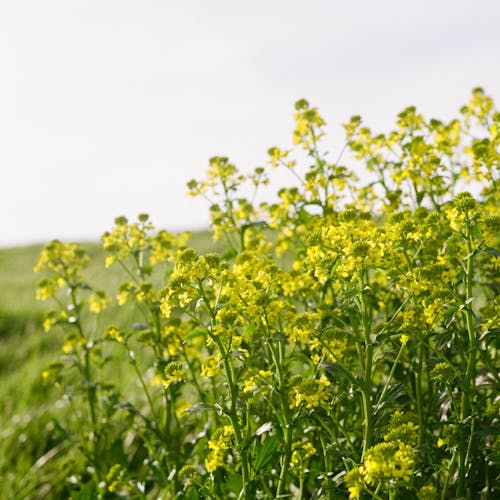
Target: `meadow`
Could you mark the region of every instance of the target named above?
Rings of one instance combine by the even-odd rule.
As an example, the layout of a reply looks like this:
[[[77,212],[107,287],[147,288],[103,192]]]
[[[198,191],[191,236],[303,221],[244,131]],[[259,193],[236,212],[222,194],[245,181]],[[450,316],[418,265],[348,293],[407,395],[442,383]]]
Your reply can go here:
[[[0,499],[67,498],[69,494],[65,485],[71,473],[63,467],[69,446],[64,432],[56,423],[68,420],[70,413],[61,400],[61,390],[43,382],[42,373],[49,363],[58,358],[61,348],[61,335],[44,332],[42,324],[46,305],[36,300],[35,291],[39,277],[32,271],[43,245],[34,245],[22,247],[0,249],[0,412],[2,420],[0,427],[0,439],[2,446],[0,457]],[[122,273],[117,269],[111,269],[106,274],[102,273],[105,255],[100,243],[87,243],[82,246],[93,260],[87,270],[88,275],[98,287],[111,293],[122,280]],[[221,245],[213,242],[208,230],[192,234],[191,244],[202,253],[221,250]],[[117,317],[121,323],[132,323],[139,319],[136,312],[120,308],[107,310],[106,322]],[[132,376],[124,369],[121,380],[127,385],[132,384]]]
[[[211,158],[205,179],[188,181],[189,195],[206,197],[212,225],[209,233],[190,235],[158,230],[146,213],[131,221],[120,215],[98,244],[83,245],[53,240],[42,247],[1,250],[2,282],[2,393],[4,455],[0,464],[4,498],[271,499],[497,499],[500,470],[498,435],[499,400],[498,335],[500,328],[500,215],[499,211],[500,115],[490,97],[477,87],[456,118],[446,122],[422,116],[411,105],[398,115],[393,130],[376,134],[355,115],[344,125],[345,139],[333,161],[326,148],[326,124],[318,109],[302,98],[295,106],[292,149],[269,148],[266,165],[244,174],[224,156]],[[276,168],[289,172],[290,184],[261,201]]]

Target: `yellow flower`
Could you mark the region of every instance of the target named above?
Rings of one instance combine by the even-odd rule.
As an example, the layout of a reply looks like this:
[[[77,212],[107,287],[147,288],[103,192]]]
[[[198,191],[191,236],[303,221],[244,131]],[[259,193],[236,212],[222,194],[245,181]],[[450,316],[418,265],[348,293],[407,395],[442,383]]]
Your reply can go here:
[[[57,378],[64,367],[64,364],[61,362],[51,362],[47,367],[46,369],[42,371],[42,377],[44,380],[53,379],[57,379]]]
[[[78,348],[85,344],[85,340],[73,333],[71,333],[66,335],[62,348],[63,354],[71,354],[78,350]]]
[[[231,425],[227,425],[215,432],[213,437],[209,440],[208,445],[210,451],[205,460],[205,467],[208,473],[214,472],[223,462],[233,434],[233,429]]]
[[[56,289],[56,283],[52,280],[44,279],[39,282],[36,292],[36,299],[40,301],[44,301],[49,298],[55,295]]]
[[[293,453],[292,451],[291,463],[292,467],[299,467],[305,465],[309,458],[317,454],[317,451],[312,444],[313,443],[307,442],[304,443],[300,442],[295,442],[292,446]]]
[[[182,381],[185,374],[185,371],[181,364],[177,362],[171,362],[165,367],[162,382],[165,389],[169,388],[171,384]]]
[[[418,500],[437,500],[438,498],[437,491],[435,487],[431,485],[426,485],[421,487],[417,495]]]
[[[216,376],[220,373],[220,365],[219,367],[220,355],[215,356],[207,359],[205,363],[201,367],[201,376],[208,378],[212,378]]]
[[[105,339],[108,339],[113,340],[117,342],[123,343],[124,341],[124,337],[122,332],[117,328],[113,326],[109,326],[106,330],[104,336]]]
[[[116,297],[117,303],[121,306],[125,304],[129,297],[131,292],[134,290],[134,286],[132,283],[128,282],[120,285],[118,290],[119,292]]]
[[[348,487],[349,495],[349,499],[355,500],[359,499],[361,493],[361,489],[359,484],[358,484]]]
[[[298,407],[304,403],[307,409],[311,409],[328,403],[330,395],[328,389],[330,387],[330,383],[326,377],[323,375],[318,379],[306,379],[296,386],[292,388],[291,400],[292,399],[291,407]]]
[[[113,255],[107,255],[105,259],[105,267],[108,268],[116,261],[116,257]]]
[[[104,291],[96,291],[93,295],[89,297],[89,309],[93,314],[98,314],[102,311],[111,303],[110,299],[107,299]]]
[[[381,481],[392,479],[399,479],[408,483],[413,472],[415,461],[415,456],[410,446],[401,442],[389,442],[387,443],[380,443],[367,450],[364,462],[364,480],[369,484],[374,485]]]
[[[57,315],[55,311],[51,310],[52,311],[47,311],[44,315],[44,317],[42,325],[44,329],[45,332],[48,332],[56,323],[58,319],[57,320]]]

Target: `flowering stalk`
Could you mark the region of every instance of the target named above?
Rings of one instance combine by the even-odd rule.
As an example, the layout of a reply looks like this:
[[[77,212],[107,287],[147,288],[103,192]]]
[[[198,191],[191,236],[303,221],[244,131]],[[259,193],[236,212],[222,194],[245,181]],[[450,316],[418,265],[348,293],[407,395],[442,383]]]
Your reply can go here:
[[[365,271],[363,268],[360,273],[359,285],[360,289],[359,300],[360,318],[363,331],[363,335],[365,356],[362,364],[363,370],[363,384],[361,388],[363,413],[363,436],[362,459],[366,452],[372,443],[373,424],[372,397],[371,399],[372,379],[373,349],[373,344],[371,338],[370,318],[365,295],[366,290],[365,275]]]
[[[276,498],[280,498],[284,491],[285,487],[292,454],[292,431],[290,409],[290,405],[287,394],[287,386],[285,378],[285,373],[283,368],[284,354],[284,347],[282,341],[278,341],[278,353],[270,339],[269,346],[278,375],[278,389],[280,400],[280,405],[283,421],[284,443],[284,452],[282,456],[281,469],[280,475],[276,492]]]
[[[210,334],[210,337],[217,347],[223,364],[230,397],[230,405],[228,412],[234,434],[237,449],[240,456],[243,489],[240,493],[242,500],[250,500],[249,491],[249,483],[250,477],[249,472],[248,453],[246,445],[243,438],[242,427],[240,424],[237,407],[239,388],[235,379],[233,367],[230,358],[230,354],[225,348],[221,340],[218,335]],[[204,301],[205,307],[209,315],[212,327],[212,331],[216,323],[215,311],[210,307],[210,303],[204,291],[203,281],[199,280],[198,283],[200,294]]]
[[[467,360],[465,376],[464,389],[462,392],[460,408],[460,422],[463,426],[468,418],[470,428],[467,440],[462,440],[459,447],[458,462],[458,478],[456,495],[460,497],[464,495],[464,486],[466,474],[470,464],[468,462],[468,451],[474,438],[473,434],[474,426],[474,417],[471,405],[471,395],[475,389],[475,375],[477,344],[474,322],[474,313],[472,307],[474,275],[474,254],[472,228],[471,221],[466,216],[466,226],[465,239],[467,252],[465,274],[465,306],[464,311],[466,322],[466,327],[468,336],[467,355]]]
[[[356,169],[329,162],[321,144],[326,122],[305,99],[296,103],[294,142],[309,161],[303,167],[285,150],[270,148],[271,168],[282,166],[293,172],[295,185],[281,188],[273,201],[256,204],[255,189],[269,180],[263,166],[244,176],[224,157],[212,157],[205,182],[190,181],[191,195],[209,195],[213,237],[228,241],[223,255],[186,249],[187,237],[154,230],[144,213],[135,224],[120,216],[114,228],[102,237],[107,267],[115,263],[125,269],[127,282],[119,286],[116,303],[131,306],[108,315],[121,326],[88,332],[83,327],[87,312],[98,313],[109,302],[104,291],[94,292],[87,302],[81,298],[88,287],[79,273],[86,261],[78,247],[55,242],[45,247],[37,268],[49,270],[50,276],[38,283],[38,299],[55,298],[61,311],[48,311],[42,320],[45,331],[58,324],[70,330],[64,339],[63,356],[42,374],[58,382],[69,374],[69,396],[75,420],[95,436],[86,446],[73,475],[81,482],[58,496],[90,494],[166,498],[305,498],[394,499],[406,496],[426,500],[438,498],[492,496],[496,470],[490,462],[496,451],[492,429],[497,423],[495,400],[498,387],[494,337],[500,316],[497,289],[500,223],[495,185],[500,137],[500,114],[478,88],[458,119],[448,123],[426,119],[411,106],[399,114],[395,130],[375,135],[354,116],[346,127],[347,149],[379,177],[378,183],[356,178]],[[470,178],[482,191],[482,206],[465,192],[448,204],[453,186]],[[122,353],[110,341],[126,347],[133,370],[114,371]],[[485,122],[479,140],[469,134]],[[248,197],[247,183],[254,186],[254,196]],[[57,291],[69,288],[69,300]]]
[[[87,387],[87,397],[92,425],[95,433],[97,431],[96,402],[96,390],[91,378],[89,353],[90,355],[88,340],[84,333],[80,313],[80,303],[77,301],[75,288],[73,285],[69,285],[70,289],[71,305],[75,315],[75,325],[81,338],[85,342],[84,351],[84,362],[83,367],[85,380]]]
[[[419,428],[418,429],[418,445],[421,450],[423,449],[424,433],[425,426],[424,411],[422,379],[423,377],[423,368],[425,351],[422,339],[419,339],[419,342],[417,350],[417,366],[415,376],[415,384],[417,407],[417,415]]]

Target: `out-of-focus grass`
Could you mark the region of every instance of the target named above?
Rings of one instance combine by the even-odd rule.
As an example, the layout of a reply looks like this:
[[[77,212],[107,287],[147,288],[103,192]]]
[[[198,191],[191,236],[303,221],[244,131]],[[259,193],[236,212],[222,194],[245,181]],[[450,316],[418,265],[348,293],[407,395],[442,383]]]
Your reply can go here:
[[[61,389],[43,383],[41,373],[48,363],[60,357],[63,331],[57,327],[47,334],[41,327],[43,311],[52,306],[35,301],[36,282],[41,278],[32,271],[42,246],[34,245],[0,250],[0,441],[2,450],[0,457],[0,499],[13,499],[58,498],[64,495],[64,484],[71,472],[70,459],[72,451],[68,450],[68,442],[57,422],[63,422],[71,409],[60,399]],[[113,293],[119,283],[128,280],[119,266],[104,269],[104,252],[98,243],[88,243],[84,246],[92,260],[85,273],[87,281],[97,288]],[[107,314],[89,327],[102,328],[111,322],[127,324],[135,320],[136,312],[130,308],[113,306]],[[221,250],[222,245],[213,243],[208,232],[194,233],[189,244],[201,253]],[[112,365],[115,374],[125,386],[136,383],[130,375],[127,364],[116,361]]]

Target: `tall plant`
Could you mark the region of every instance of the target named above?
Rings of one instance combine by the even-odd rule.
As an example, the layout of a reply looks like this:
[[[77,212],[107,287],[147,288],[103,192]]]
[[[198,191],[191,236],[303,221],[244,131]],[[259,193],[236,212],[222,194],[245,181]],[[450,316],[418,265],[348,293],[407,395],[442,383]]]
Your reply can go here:
[[[93,290],[80,273],[88,260],[79,246],[55,241],[46,246],[35,269],[47,273],[38,290],[39,299],[54,298],[60,309],[46,313],[45,329],[61,324],[66,332],[62,357],[44,372],[45,378],[58,381],[75,407],[73,437],[82,454],[75,489],[108,498],[117,495],[141,498],[351,498],[494,498],[499,477],[497,432],[499,384],[496,335],[499,330],[499,175],[500,114],[481,89],[475,89],[459,117],[448,122],[424,118],[412,106],[399,114],[394,131],[376,135],[355,116],[345,125],[346,139],[340,156],[332,162],[323,148],[326,121],[305,99],[296,103],[293,150],[269,149],[269,169],[260,167],[245,176],[224,157],[213,157],[205,180],[188,182],[190,194],[209,199],[213,236],[226,242],[226,253],[201,255],[187,246],[187,236],[155,231],[146,214],[133,224],[121,216],[113,229],[102,237],[107,266],[121,266],[125,277],[114,300],[135,309],[142,321],[89,330],[86,309],[98,314],[111,300],[104,292]],[[256,203],[255,192],[267,184],[276,167],[291,171],[291,186],[279,189],[274,200]],[[138,391],[130,391],[106,368],[108,360],[119,357],[136,375]]]

